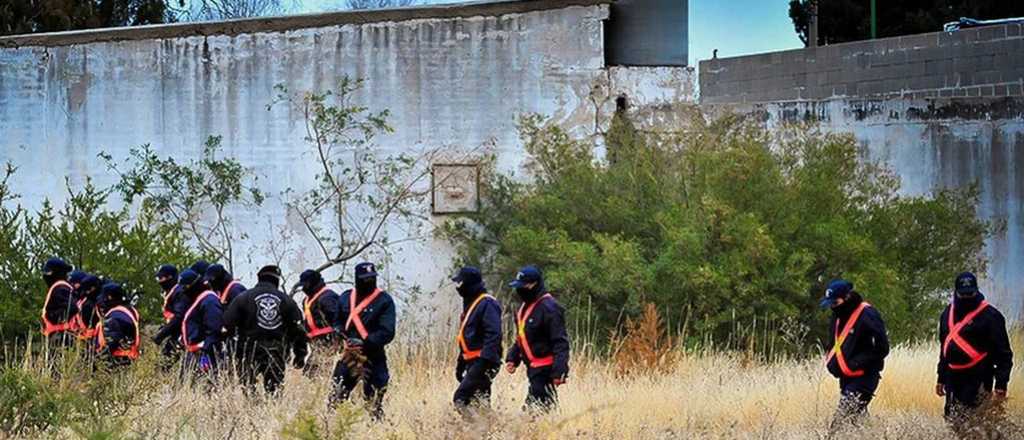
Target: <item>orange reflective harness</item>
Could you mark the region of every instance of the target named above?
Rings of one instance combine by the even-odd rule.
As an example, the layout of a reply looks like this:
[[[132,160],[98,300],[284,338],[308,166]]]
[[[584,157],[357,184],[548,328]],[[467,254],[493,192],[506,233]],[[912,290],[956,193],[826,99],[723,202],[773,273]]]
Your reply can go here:
[[[76,324],[73,318],[65,322],[57,324],[50,322],[46,316],[46,313],[51,296],[55,289],[59,286],[64,286],[73,291],[72,285],[62,280],[54,283],[48,290],[44,303],[41,316],[43,325],[42,333],[45,337],[55,333],[68,331],[72,331],[76,329]]]
[[[164,300],[163,305],[162,312],[165,322],[165,323],[169,323],[174,317],[174,313],[169,309],[170,304],[170,300],[175,291],[179,284],[175,284],[164,296]]]
[[[197,352],[202,349],[204,345],[202,340],[196,343],[190,343],[188,340],[188,333],[187,329],[189,318],[192,313],[195,309],[206,297],[211,296],[217,297],[213,291],[208,290],[199,295],[187,311],[181,325],[181,339],[188,352],[192,353]]]
[[[980,353],[958,333],[985,309],[990,305],[987,301],[982,301],[976,309],[966,315],[963,319],[958,322],[954,322],[955,305],[951,303],[948,315],[948,322],[949,332],[943,343],[943,356],[948,359],[948,350],[951,343],[955,343],[971,360],[966,364],[958,364],[948,363],[949,368],[953,370],[962,370],[972,368],[986,358],[989,353]]]
[[[359,315],[367,306],[372,303],[381,292],[379,288],[373,291],[368,297],[356,305],[356,289],[352,289],[350,292],[350,308],[349,315],[346,321],[345,330],[347,331],[354,325],[361,338],[365,340],[369,334],[364,325]]]
[[[525,303],[521,305],[517,313],[517,342],[528,361],[529,366],[533,368],[539,368],[552,365],[554,361],[554,356],[550,355],[539,358],[535,357],[527,339],[525,330],[525,326],[536,305],[547,298],[554,298],[548,293],[539,298],[527,307]]]
[[[118,311],[127,315],[132,322],[135,329],[135,333],[134,338],[129,348],[122,348],[112,351],[111,355],[115,357],[126,357],[130,359],[137,359],[139,355],[139,348],[140,342],[138,318],[133,311],[123,306],[117,306],[108,311],[105,315],[105,319],[110,317],[113,312]],[[101,352],[107,345],[107,343],[102,324],[97,326],[98,331],[98,341],[97,352]]]
[[[228,295],[231,288],[235,285],[239,284],[238,280],[233,280],[224,288],[219,297],[221,304],[228,304]]]
[[[470,350],[464,336],[465,328],[469,320],[478,304],[485,299],[495,300],[495,298],[487,294],[481,294],[469,307],[464,314],[459,331],[457,335],[456,340],[462,352],[462,356],[463,360],[468,361],[473,360],[481,356],[482,348],[477,350]]]
[[[307,298],[304,304],[304,313],[307,326],[308,329],[306,334],[308,339],[313,339],[317,337],[329,334],[333,332],[333,328],[329,325],[322,327],[318,327],[312,310],[313,307],[324,292],[328,290],[326,285],[311,297]]]
[[[826,357],[826,365],[835,357],[843,375],[847,377],[859,377],[865,374],[864,370],[859,370],[853,371],[849,368],[842,350],[842,346],[848,336],[852,331],[854,326],[859,319],[864,309],[871,305],[866,302],[862,302],[850,316],[841,333],[839,331],[839,322],[837,319],[834,331],[835,339],[834,345]]]
[[[82,316],[83,311],[83,307],[87,299],[86,297],[77,302],[77,307],[79,311],[73,319],[75,328],[78,332],[78,339],[83,340],[92,340],[96,335],[98,326],[88,326]]]

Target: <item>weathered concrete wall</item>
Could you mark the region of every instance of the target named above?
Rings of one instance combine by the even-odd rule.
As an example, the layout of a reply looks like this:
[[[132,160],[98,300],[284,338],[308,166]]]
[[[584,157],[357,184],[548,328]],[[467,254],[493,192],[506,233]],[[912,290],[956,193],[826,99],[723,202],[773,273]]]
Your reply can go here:
[[[674,99],[693,100],[692,70],[680,68],[605,69],[603,23],[609,7],[600,0],[558,0],[448,6],[369,13],[343,13],[291,18],[72,33],[0,39],[0,159],[22,167],[13,185],[29,209],[37,209],[45,198],[61,202],[65,176],[78,186],[88,176],[101,186],[115,181],[96,156],[100,151],[124,158],[130,148],[149,142],[162,155],[194,157],[208,135],[223,135],[224,153],[253,168],[270,197],[259,215],[236,216],[251,237],[240,244],[237,274],[248,281],[256,267],[266,263],[271,244],[298,244],[284,262],[291,273],[322,261],[299,220],[287,218],[280,193],[290,188],[300,192],[314,187],[315,161],[307,144],[301,114],[283,106],[265,109],[275,96],[274,85],[281,84],[294,91],[330,89],[344,74],[367,81],[355,99],[375,111],[389,109],[394,133],[378,140],[382,151],[412,152],[444,146],[465,151],[492,144],[502,169],[515,170],[525,159],[515,127],[515,115],[527,112],[543,113],[579,135],[590,134],[612,114],[615,101],[604,98],[627,92],[638,105],[647,99],[665,108]],[[430,291],[447,279],[452,251],[444,242],[430,237],[428,224],[423,238],[405,243],[386,272],[402,302],[397,275]]]
[[[950,33],[940,32],[856,42],[738,57],[701,61],[700,66],[701,100],[705,103],[763,102],[797,100],[813,100],[837,97],[905,97],[921,99],[937,97],[1022,96],[1024,80],[1024,37],[1021,23],[966,29]]]
[[[911,195],[926,194],[940,188],[957,188],[978,184],[980,190],[979,215],[990,220],[1005,221],[1006,229],[987,243],[986,252],[990,265],[987,275],[981,282],[983,290],[1011,320],[1024,319],[1024,296],[1019,287],[1024,281],[1024,99],[947,98],[922,100],[906,99],[880,100],[842,99],[823,101],[757,104],[753,110],[764,112],[770,126],[796,121],[816,120],[825,131],[852,134],[864,148],[865,160],[884,160],[897,172],[902,182],[902,193]]]

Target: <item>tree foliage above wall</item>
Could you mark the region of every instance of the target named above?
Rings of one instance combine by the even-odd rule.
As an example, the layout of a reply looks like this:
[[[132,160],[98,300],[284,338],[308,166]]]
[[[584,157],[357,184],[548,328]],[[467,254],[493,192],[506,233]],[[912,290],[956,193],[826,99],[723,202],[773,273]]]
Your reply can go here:
[[[719,346],[744,347],[751,342],[797,351],[823,337],[826,313],[816,307],[827,281],[840,276],[853,280],[860,291],[882,311],[897,342],[929,334],[934,328],[919,318],[937,314],[954,275],[963,270],[983,271],[986,265],[981,248],[992,226],[976,218],[977,190],[943,191],[920,197],[899,196],[900,181],[881,163],[864,162],[851,135],[824,135],[810,128],[792,128],[773,135],[742,117],[731,116],[709,122],[699,117],[682,134],[669,136],[639,133],[619,114],[605,138],[606,158],[596,155],[597,145],[573,137],[533,116],[521,120],[522,137],[529,155],[530,178],[526,183],[492,169],[482,183],[487,205],[480,213],[449,222],[445,233],[459,248],[462,262],[484,266],[494,286],[504,286],[522,264],[539,264],[547,273],[549,286],[569,309],[573,327],[593,339],[603,338],[651,302],[666,314],[670,328],[689,335],[689,343],[713,342]]]

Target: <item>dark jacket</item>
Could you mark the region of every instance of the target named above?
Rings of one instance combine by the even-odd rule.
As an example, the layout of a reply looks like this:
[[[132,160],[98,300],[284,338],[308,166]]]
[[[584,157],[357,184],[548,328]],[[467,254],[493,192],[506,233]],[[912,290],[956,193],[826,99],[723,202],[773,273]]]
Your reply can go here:
[[[960,330],[959,335],[980,353],[987,353],[986,357],[971,369],[953,370],[948,367],[950,363],[961,365],[966,364],[971,360],[955,342],[949,343],[948,357],[943,355],[942,347],[949,333],[948,316],[950,309],[948,305],[941,315],[939,325],[939,336],[940,350],[937,371],[939,384],[947,384],[951,381],[964,380],[976,380],[989,386],[994,382],[995,388],[1005,390],[1009,381],[1013,363],[1013,356],[1004,317],[994,306],[990,305]],[[977,307],[980,300],[971,304],[957,305],[954,318],[957,323]]]
[[[99,321],[99,313],[96,307],[97,300],[95,296],[87,296],[80,301],[79,314],[84,325],[88,328],[94,328]]]
[[[489,298],[483,298],[466,320],[462,335],[470,351],[481,350],[480,358],[495,364],[501,363],[502,346],[501,307],[497,300]],[[464,318],[467,310],[476,298],[465,301],[462,314]],[[462,349],[460,345],[458,361],[463,362]]]
[[[295,359],[305,359],[307,352],[305,333],[301,324],[302,314],[293,299],[278,289],[273,283],[259,282],[254,288],[247,290],[232,300],[224,316],[224,325],[228,335],[238,334],[239,345],[245,347],[250,344],[277,345],[282,348],[291,347]]]
[[[346,324],[351,310],[351,297],[354,289],[349,289],[342,294],[339,299],[339,312],[334,324],[335,331],[346,338],[359,338],[364,340],[363,350],[369,360],[374,361],[386,360],[385,346],[394,339],[396,323],[396,313],[393,300],[387,292],[381,292],[378,297],[361,312],[359,316],[368,333],[365,338],[360,335],[355,325],[351,325],[346,328]],[[357,297],[357,304],[363,298]]]
[[[851,371],[864,370],[865,375],[876,375],[884,369],[884,359],[888,355],[890,347],[886,329],[880,313],[873,307],[867,307],[863,311],[841,348],[848,367]],[[836,330],[841,332],[854,311],[863,301],[858,294],[853,293],[850,299],[840,306],[833,310],[833,315],[829,329],[829,348],[834,347]],[[841,378],[843,375],[836,356],[832,356],[827,365],[827,369],[834,377]]]
[[[159,329],[158,333],[153,337],[157,344],[168,338],[176,339],[180,339],[181,322],[186,312],[191,305],[191,301],[184,292],[182,286],[176,286],[172,292],[170,293],[171,297],[168,301],[168,308],[174,315],[169,322]]]
[[[79,312],[76,303],[73,289],[68,285],[63,284],[53,289],[52,293],[50,293],[49,299],[44,306],[44,310],[47,320],[54,324],[59,324],[67,322]]]
[[[223,309],[218,297],[214,294],[204,296],[189,316],[186,325],[188,333],[183,341],[186,346],[190,343],[196,343],[201,341],[203,345],[202,349],[209,353],[219,352],[221,342],[223,338],[222,330],[224,326]]]
[[[115,310],[107,314],[103,321],[103,327],[104,337],[106,341],[106,353],[121,349],[130,349],[135,340],[136,334],[136,326],[132,319],[123,312],[119,310]]]
[[[230,286],[227,293],[226,300],[221,303],[225,305],[225,309],[236,298],[244,292],[247,291],[247,288],[239,282],[236,282]],[[217,295],[221,295],[222,291],[217,291]]]
[[[333,328],[335,319],[339,312],[339,295],[331,289],[326,289],[314,303],[310,305],[310,309],[315,325],[319,328]],[[303,324],[306,331],[310,331],[305,315],[303,318]]]
[[[554,355],[554,361],[551,367],[550,378],[564,378],[568,376],[569,348],[570,344],[565,324],[563,307],[552,297],[541,297],[525,325],[526,338],[533,353],[536,358],[542,358],[550,355]],[[527,361],[517,337],[516,343],[511,346],[506,357],[506,361],[518,366],[521,363]]]

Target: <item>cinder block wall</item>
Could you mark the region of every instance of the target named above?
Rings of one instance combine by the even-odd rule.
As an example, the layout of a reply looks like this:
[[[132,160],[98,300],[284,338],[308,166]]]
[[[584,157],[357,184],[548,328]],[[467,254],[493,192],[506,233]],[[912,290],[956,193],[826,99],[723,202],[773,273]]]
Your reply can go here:
[[[1008,24],[945,32],[940,32],[848,43],[747,56],[700,61],[699,67],[701,103],[748,103],[853,97],[908,97],[913,98],[956,97],[1021,96],[1024,92],[1024,32],[1021,24]]]

